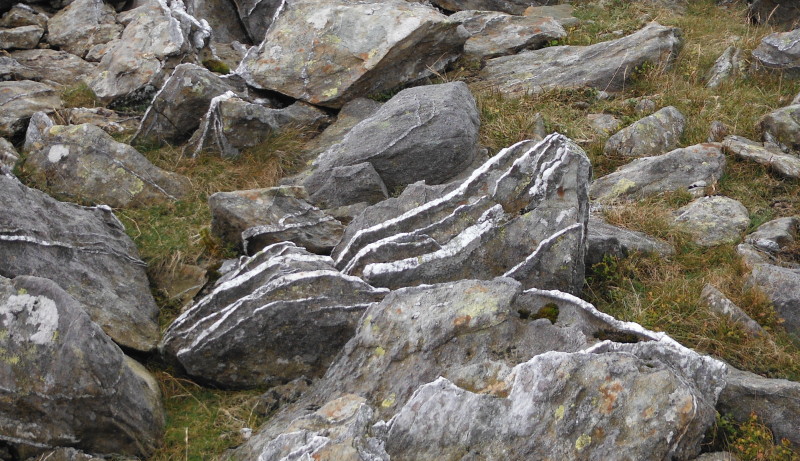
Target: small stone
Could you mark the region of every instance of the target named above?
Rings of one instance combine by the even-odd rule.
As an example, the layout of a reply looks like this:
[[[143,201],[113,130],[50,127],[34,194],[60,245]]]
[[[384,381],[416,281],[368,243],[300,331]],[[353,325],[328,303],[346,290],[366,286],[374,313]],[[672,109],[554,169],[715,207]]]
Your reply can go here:
[[[739,325],[750,334],[756,336],[760,336],[764,334],[763,328],[714,286],[706,283],[700,295],[700,300],[714,312],[728,318]]]
[[[674,224],[692,234],[694,242],[702,246],[713,246],[728,243],[739,243],[742,234],[750,224],[749,214],[746,208],[736,200],[720,196],[710,196],[702,197],[679,209],[675,213]]]

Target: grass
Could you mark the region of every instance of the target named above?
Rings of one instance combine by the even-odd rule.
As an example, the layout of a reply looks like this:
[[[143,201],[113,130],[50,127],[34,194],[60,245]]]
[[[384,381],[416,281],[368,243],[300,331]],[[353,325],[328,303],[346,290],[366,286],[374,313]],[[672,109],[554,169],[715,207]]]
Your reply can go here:
[[[93,90],[84,82],[80,82],[71,86],[65,87],[61,90],[60,97],[65,108],[90,108],[97,107],[101,105]]]

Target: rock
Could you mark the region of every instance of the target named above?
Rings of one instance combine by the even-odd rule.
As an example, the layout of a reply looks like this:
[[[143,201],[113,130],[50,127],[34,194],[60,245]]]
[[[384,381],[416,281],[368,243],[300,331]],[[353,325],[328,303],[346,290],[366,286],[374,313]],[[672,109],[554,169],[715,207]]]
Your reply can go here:
[[[318,155],[329,149],[333,146],[342,142],[344,138],[350,130],[361,122],[375,114],[383,104],[374,100],[365,98],[357,98],[344,105],[336,116],[336,120],[329,125],[320,135],[310,140],[306,147],[309,151],[307,156],[311,161]]]
[[[266,32],[275,20],[277,15],[281,13],[283,8],[289,5],[286,0],[233,0],[232,2],[238,11],[238,15],[242,25],[251,42],[256,43],[261,43],[264,39]]]
[[[230,91],[245,95],[247,90],[233,78],[221,77],[203,67],[194,64],[186,63],[178,65],[154,98],[143,118],[137,132],[131,142],[165,143],[180,144],[188,140],[200,125],[200,115],[207,112],[213,98]]]
[[[800,178],[800,158],[796,156],[785,154],[779,150],[766,147],[761,143],[754,142],[742,137],[734,136],[727,136],[723,142],[723,148],[725,152],[746,160],[754,161],[774,171],[783,176],[791,178]]]
[[[290,128],[319,128],[325,126],[329,120],[327,114],[318,108],[299,101],[285,108],[277,109],[266,107],[260,104],[250,103],[234,96],[234,93],[229,91],[212,99],[206,113],[200,121],[200,126],[185,147],[185,151],[194,157],[203,153],[213,153],[229,158],[239,157],[242,150],[259,146],[265,142],[272,136]]]
[[[731,453],[727,452],[715,452],[713,453],[704,453],[700,455],[696,458],[692,461],[739,461],[739,458]]]
[[[0,167],[5,167],[9,170],[13,170],[16,164],[19,160],[19,154],[11,143],[4,138],[0,138]]]
[[[532,5],[544,5],[555,2],[546,0],[542,1],[520,0],[432,0],[434,4],[448,11],[474,10],[493,11],[497,11],[517,15],[521,15]]]
[[[722,176],[725,166],[725,159],[719,144],[707,143],[674,150],[666,154],[636,159],[630,163],[619,168],[615,172],[597,179],[592,183],[589,192],[592,199],[603,202],[613,201],[619,199],[637,199],[670,191],[685,190],[700,182],[713,185]]]
[[[740,308],[730,300],[721,292],[717,288],[710,284],[706,284],[703,289],[700,295],[701,300],[709,309],[715,313],[726,317],[733,322],[738,324],[751,335],[760,336],[764,334],[763,328]]]
[[[237,268],[220,279],[212,292],[196,303],[173,322],[166,332],[160,348],[165,357],[178,362],[188,374],[202,381],[225,387],[248,387],[279,384],[301,376],[320,377],[341,348],[352,335],[363,312],[369,305],[382,299],[387,291],[373,288],[357,278],[344,275],[333,268],[330,258],[311,254],[289,242],[269,246],[251,258],[242,258]]]
[[[259,48],[249,52],[237,70],[252,87],[275,91],[317,105],[336,108],[357,97],[380,93],[427,77],[441,71],[460,55],[468,34],[459,24],[425,5],[398,0],[368,1],[360,2],[306,0],[287,3],[271,26]]]
[[[168,302],[175,303],[182,307],[187,307],[206,284],[208,280],[207,270],[199,266],[179,263],[167,271],[163,271],[157,280],[153,280],[153,284],[164,296]]]
[[[0,220],[0,275],[11,278],[20,275],[45,276],[57,283],[83,305],[92,319],[116,342],[125,347],[146,352],[154,348],[158,337],[157,308],[150,292],[144,264],[139,258],[135,245],[125,233],[124,228],[108,207],[85,207],[59,202],[39,191],[25,187],[14,178],[0,175]]]
[[[767,264],[777,262],[771,256],[760,251],[754,246],[748,243],[738,244],[736,248],[737,254],[741,257],[742,261],[747,268],[752,270],[757,264]]]
[[[752,53],[754,59],[756,64],[766,69],[774,70],[782,72],[786,76],[792,78],[800,77],[800,36],[800,28],[789,32],[780,32],[771,34],[764,37],[758,46]]]
[[[759,226],[756,231],[750,234],[745,238],[745,242],[753,245],[763,251],[776,252],[791,244],[795,241],[798,230],[800,226],[800,220],[796,217],[784,217],[769,221]]]
[[[244,43],[259,42],[263,37],[263,33],[256,40],[251,40],[245,29],[247,11],[243,10],[241,20],[236,7],[243,2],[220,0],[194,0],[186,3],[188,13],[198,19],[207,21],[213,31],[212,45],[230,43],[235,41]],[[265,31],[273,15],[257,15],[262,21]],[[267,0],[267,3],[278,5],[282,1]]]
[[[738,243],[750,224],[749,212],[741,203],[733,199],[721,196],[707,196],[697,199],[676,211],[673,223],[677,226],[691,234],[694,242],[701,246],[714,246],[729,243]]]
[[[778,315],[785,320],[783,325],[790,334],[800,337],[800,270],[787,268],[769,264],[755,264],[747,281],[749,285],[757,287],[767,295],[774,306]]]
[[[709,130],[709,134],[707,142],[723,142],[725,138],[729,136],[731,131],[732,131],[730,127],[722,122],[715,120],[710,125]]]
[[[25,75],[53,86],[61,85],[72,86],[80,83],[87,76],[95,71],[96,65],[83,60],[76,56],[66,52],[46,49],[16,51],[9,55],[24,68]]]
[[[29,119],[35,112],[44,111],[49,112],[61,108],[62,104],[56,89],[46,84],[30,81],[14,81],[12,82],[0,82],[0,136],[7,137],[12,137],[24,132]]]
[[[662,255],[670,255],[675,253],[675,249],[666,242],[653,238],[643,233],[626,229],[611,225],[599,216],[589,215],[588,228],[586,262],[587,266],[592,266],[603,261],[605,255],[621,259],[634,252],[651,253]]]
[[[748,16],[752,22],[764,24],[767,23],[781,26],[787,30],[794,29],[800,22],[800,6],[790,0],[753,0],[750,4],[748,10]]]
[[[535,93],[557,88],[574,88],[591,87],[607,91],[621,91],[637,69],[646,64],[658,67],[667,67],[680,50],[682,43],[681,30],[652,23],[635,33],[620,39],[589,46],[557,46],[489,60],[480,75],[487,85],[497,87],[501,92],[516,94]]]
[[[48,28],[48,17],[44,14],[38,12],[30,6],[23,3],[17,3],[0,17],[0,27],[5,28],[11,28],[35,25],[45,30]]]
[[[81,58],[85,57],[89,50],[97,45],[103,45],[120,37],[124,27],[116,22],[116,14],[111,5],[101,0],[74,0],[68,6],[57,13],[50,19],[48,27],[48,43]]]
[[[27,153],[26,166],[32,174],[34,181],[54,193],[76,200],[83,200],[115,207],[140,207],[162,202],[178,200],[191,191],[191,184],[188,178],[156,167],[134,148],[126,144],[117,142],[107,133],[95,125],[84,124],[71,126],[56,125],[43,132],[42,141],[28,143],[30,149]]]
[[[717,88],[724,82],[745,73],[746,69],[744,60],[742,58],[742,49],[734,46],[729,46],[716,61],[706,75],[706,87],[711,88]]]
[[[751,413],[755,413],[759,420],[771,430],[777,444],[782,439],[787,439],[796,446],[800,444],[800,433],[796,430],[800,425],[800,383],[779,379],[772,379],[764,378],[754,374],[729,367],[730,372],[728,376],[727,384],[720,395],[717,407],[721,414],[732,414],[737,421],[744,422],[749,421]]]
[[[211,230],[227,244],[244,249],[245,253],[252,255],[271,244],[284,241],[290,241],[314,253],[329,254],[341,238],[344,228],[342,224],[307,202],[308,196],[301,187],[284,186],[264,189],[215,193],[208,198],[212,216]]]
[[[763,141],[776,144],[786,151],[800,152],[800,118],[800,105],[791,105],[776,110],[764,116],[759,123],[759,127],[763,135]]]
[[[358,203],[376,204],[390,197],[387,189],[380,176],[370,162],[364,162],[357,165],[337,167],[332,169],[327,180],[311,197],[311,201],[322,207],[340,207]]]
[[[566,4],[556,4],[552,5],[532,6],[526,8],[522,14],[525,16],[542,17],[551,17],[557,20],[564,28],[575,26],[581,23],[581,20],[573,16],[574,8],[572,5]],[[540,2],[539,3],[552,3],[550,2]]]
[[[57,448],[57,449],[45,452],[39,455],[35,458],[29,458],[28,461],[102,461],[103,458],[93,456],[72,448]]]
[[[609,135],[618,131],[621,126],[621,121],[612,115],[608,114],[588,114],[587,116],[588,122],[592,129],[597,133],[603,135]]]
[[[93,108],[74,108],[64,109],[57,111],[58,116],[68,125],[78,125],[87,123],[97,126],[107,133],[112,134],[134,133],[140,123],[140,117],[133,115],[124,115],[109,109],[101,107],[95,107]]]
[[[120,38],[103,45],[98,71],[88,84],[102,102],[116,105],[133,104],[145,101],[149,102],[152,96],[179,62],[197,48],[201,48],[207,41],[210,31],[207,23],[200,22],[186,13],[182,6],[182,2],[174,1],[168,5],[166,0],[156,0],[120,14],[117,19],[121,23],[126,25]],[[96,45],[87,55],[87,60],[91,60]]]
[[[477,106],[467,86],[462,81],[444,84],[416,87],[403,90],[386,103],[372,116],[355,126],[341,142],[319,156],[312,167],[312,173],[302,182],[312,196],[331,178],[331,171],[336,167],[357,165],[366,161],[372,164],[389,191],[423,179],[430,184],[438,184],[447,181],[468,167],[475,157],[480,121]]]
[[[30,25],[6,29],[0,29],[0,50],[31,49],[35,48],[38,44],[44,32],[43,28],[37,25]]]
[[[646,98],[639,98],[634,106],[634,112],[638,115],[642,116],[646,116],[652,114],[656,111],[656,103],[650,99]],[[674,110],[677,112],[677,109]]]
[[[451,15],[450,19],[461,23],[471,35],[464,46],[464,54],[477,58],[490,58],[514,54],[522,50],[542,48],[551,42],[566,37],[566,32],[560,23],[555,18],[530,16],[514,16],[497,12],[467,10]]]
[[[60,446],[68,445],[94,453],[149,457],[161,443],[165,425],[165,418],[158,384],[143,366],[128,358],[84,312],[85,307],[53,281],[37,277],[21,276],[11,280],[0,276],[0,324],[3,330],[0,382],[3,397],[0,401],[0,440],[11,446],[23,459]]]
[[[282,406],[293,403],[299,400],[302,395],[307,392],[310,388],[311,381],[303,377],[290,381],[289,383],[271,388],[259,397],[259,402],[256,411],[260,414],[265,415],[269,415]]]
[[[675,107],[669,106],[651,115],[641,119],[610,137],[605,144],[604,155],[619,155],[629,157],[641,157],[659,155],[671,151],[677,147],[686,124],[686,119]]]
[[[590,175],[590,165],[585,153],[576,145],[562,135],[554,134],[537,144],[527,140],[503,150],[472,173],[471,177],[440,198],[405,212],[401,215],[345,235],[333,254],[337,266],[347,274],[363,276],[370,284],[392,288],[470,278],[487,279],[502,275],[522,281],[526,285],[578,293],[583,283],[586,221],[588,217],[587,182]]]

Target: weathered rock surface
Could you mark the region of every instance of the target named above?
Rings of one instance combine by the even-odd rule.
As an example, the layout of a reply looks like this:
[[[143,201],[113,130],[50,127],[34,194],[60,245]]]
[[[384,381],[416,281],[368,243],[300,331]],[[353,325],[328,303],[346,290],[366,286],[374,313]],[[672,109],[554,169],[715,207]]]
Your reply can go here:
[[[29,150],[25,166],[31,170],[35,181],[55,193],[77,200],[83,200],[115,207],[149,206],[155,203],[179,199],[190,191],[191,185],[188,178],[161,169],[153,165],[141,154],[129,145],[117,142],[107,133],[95,125],[85,124],[69,126],[55,125],[44,131],[40,141],[25,143]]]
[[[539,1],[523,0],[432,0],[434,4],[448,11],[475,10],[494,11],[498,11],[516,15],[521,15],[532,5],[544,5],[557,2],[550,0]]]
[[[13,170],[14,167],[19,160],[19,154],[11,143],[4,138],[0,138],[0,166],[5,167],[9,170]]]
[[[724,196],[708,196],[697,199],[676,211],[673,223],[677,226],[691,234],[694,242],[701,246],[713,246],[728,243],[738,243],[741,239],[743,233],[750,225],[749,211],[738,201]]]
[[[732,321],[741,325],[744,330],[753,335],[760,335],[764,334],[763,328],[740,308],[724,295],[724,294],[711,284],[706,284],[703,289],[700,295],[700,300],[714,312],[728,318]]]
[[[498,12],[467,10],[451,15],[450,20],[459,21],[471,35],[463,47],[466,55],[478,58],[490,58],[512,54],[527,49],[538,49],[548,44],[552,41],[566,37],[566,32],[558,20],[548,17],[524,16],[514,16]]]
[[[422,180],[430,184],[438,184],[447,181],[468,167],[475,158],[480,121],[477,106],[467,86],[462,81],[443,84],[418,87],[403,90],[386,103],[373,115],[352,128],[342,141],[319,156],[312,167],[312,173],[302,182],[312,196],[331,178],[331,171],[336,167],[357,165],[366,161],[372,165],[389,190]]]
[[[788,332],[800,338],[800,270],[782,267],[770,264],[755,264],[748,279],[748,283],[758,287],[768,296],[779,316],[785,320],[784,326]]]
[[[0,82],[0,136],[7,137],[12,137],[19,134],[25,130],[27,122],[34,113],[41,111],[50,112],[63,106],[56,89],[46,84],[25,80],[27,81],[18,81]]]
[[[743,159],[753,161],[766,167],[774,171],[783,176],[791,178],[800,178],[800,157],[793,155],[785,154],[776,148],[771,148],[759,143],[737,136],[727,136],[723,142],[723,148],[726,152]]]
[[[599,216],[590,215],[588,225],[586,264],[590,266],[600,262],[607,256],[623,258],[634,252],[653,253],[664,255],[674,254],[675,249],[666,242],[653,238],[643,233],[611,225]]]
[[[350,99],[390,90],[403,84],[419,80],[440,71],[460,55],[468,33],[456,23],[428,6],[399,0],[367,1],[360,2],[305,0],[286,3],[257,50],[250,51],[237,70],[252,87],[273,90],[316,105],[338,108]]]
[[[48,26],[48,43],[74,55],[81,57],[85,57],[89,50],[97,45],[102,45],[119,38],[123,31],[123,26],[117,23],[115,10],[111,5],[102,0],[73,0],[68,6],[57,13],[50,19]]]
[[[739,421],[744,422],[748,421],[751,413],[755,413],[761,421],[773,432],[776,442],[786,438],[796,446],[800,445],[800,434],[797,430],[800,425],[800,383],[779,379],[767,379],[754,374],[729,367],[730,372],[727,380],[727,384],[719,397],[718,408],[721,413],[725,414],[730,413]]]
[[[24,26],[7,29],[0,29],[0,49],[5,50],[15,50],[19,49],[24,50],[35,48],[38,44],[44,33],[44,29],[37,25]]]
[[[481,73],[481,77],[487,84],[507,93],[534,93],[556,88],[570,88],[591,87],[606,91],[620,91],[638,68],[647,63],[656,67],[667,66],[677,55],[682,45],[681,30],[652,23],[639,31],[623,38],[590,46],[558,46],[520,53],[516,55],[491,59]]]
[[[329,125],[320,135],[310,140],[307,146],[308,152],[307,156],[309,160],[313,160],[318,155],[324,152],[333,146],[342,142],[347,133],[360,123],[375,114],[383,104],[368,98],[357,98],[344,105],[336,116],[336,120]]]
[[[87,123],[97,126],[107,133],[111,134],[134,133],[140,124],[141,116],[131,115],[125,115],[103,107],[96,107],[92,108],[73,108],[58,110],[56,114],[68,125],[78,125]]]
[[[332,169],[325,183],[312,195],[310,200],[323,208],[338,207],[359,203],[375,204],[388,198],[389,194],[384,182],[370,162],[364,162],[357,165],[337,167]]]
[[[242,258],[236,268],[218,281],[213,291],[182,314],[168,329],[160,346],[162,353],[182,366],[188,374],[200,380],[227,387],[247,387],[279,384],[301,376],[314,377],[322,375],[337,353],[352,335],[364,310],[386,294],[386,290],[372,288],[360,279],[342,274],[334,268],[330,258],[311,254],[289,242],[269,246],[251,258]]]
[[[601,113],[603,114],[591,114],[587,115],[588,122],[592,129],[599,134],[604,135],[609,135],[617,132],[620,128],[622,122],[613,115]]]
[[[800,152],[800,105],[791,105],[776,110],[764,116],[759,123],[759,127],[762,132],[764,141],[776,144],[785,150],[789,151]]]
[[[158,383],[141,365],[128,358],[88,316],[79,302],[53,281],[37,277],[20,276],[12,280],[0,276],[0,325],[4,334],[0,340],[0,390],[0,440],[13,447],[23,459],[54,448],[67,445],[95,453],[149,457],[160,444],[164,431],[165,420]]]
[[[340,241],[344,228],[341,223],[307,202],[308,196],[302,187],[284,186],[264,189],[215,193],[208,198],[212,216],[211,228],[213,233],[221,238],[224,242],[244,249],[245,253],[252,255],[271,244],[289,240],[313,253],[322,254],[329,254],[335,245]]]
[[[150,293],[143,262],[139,258],[135,245],[126,234],[122,225],[107,207],[88,208],[56,201],[42,192],[26,187],[10,176],[0,175],[0,246],[0,276],[9,277],[23,275],[44,276],[56,282],[83,305],[92,319],[119,345],[146,352],[154,348],[158,337],[157,307]]]
[[[776,252],[789,245],[795,241],[800,224],[800,220],[796,217],[784,217],[769,221],[759,226],[756,231],[750,234],[746,237],[745,242],[753,245],[763,251]]]
[[[710,185],[722,177],[726,161],[719,144],[707,143],[674,150],[666,154],[636,159],[630,163],[619,168],[615,172],[597,179],[590,186],[590,198],[600,201],[612,201],[618,199],[630,199],[641,198],[665,192]]]
[[[276,14],[287,5],[286,0],[233,0],[232,2],[238,12],[238,16],[241,21],[244,30],[251,41],[257,44],[263,41],[266,33],[274,20]]]
[[[730,46],[723,52],[709,71],[706,76],[706,86],[709,88],[718,88],[722,83],[745,73],[746,70],[745,63],[742,57],[742,49],[735,46]]]
[[[796,27],[800,22],[800,5],[791,0],[754,0],[749,4],[748,15],[751,21],[758,23],[767,23],[781,26],[788,30]]]
[[[686,118],[674,107],[670,106],[664,108],[653,114],[641,119],[610,137],[605,144],[604,155],[618,155],[630,157],[642,157],[659,155],[671,151],[677,147],[686,124]]]
[[[4,13],[0,19],[0,27],[6,28],[10,28],[33,25],[37,25],[43,29],[47,29],[48,21],[48,17],[44,14],[38,12],[33,8],[23,3],[17,3]]]
[[[502,275],[520,280],[526,285],[578,293],[583,283],[586,224],[588,217],[587,184],[591,168],[585,153],[576,145],[562,135],[554,134],[537,144],[527,140],[503,150],[479,168],[455,189],[438,199],[345,237],[333,253],[337,266],[348,274],[362,276],[371,284],[390,288],[471,278],[487,279]]]
[[[756,63],[764,68],[783,72],[788,77],[796,78],[800,76],[800,28],[789,32],[780,32],[769,35],[763,38],[759,45],[752,53]]]
[[[21,69],[16,71],[17,75],[21,75],[26,79],[36,80],[54,86],[59,85],[72,86],[78,84],[95,71],[96,65],[67,52],[47,49],[36,49],[34,50],[22,50],[11,53],[10,57],[18,63]]]
[[[30,458],[26,461],[100,461],[104,458],[94,456],[72,448],[56,448],[58,449],[46,451],[40,454],[35,458]]]

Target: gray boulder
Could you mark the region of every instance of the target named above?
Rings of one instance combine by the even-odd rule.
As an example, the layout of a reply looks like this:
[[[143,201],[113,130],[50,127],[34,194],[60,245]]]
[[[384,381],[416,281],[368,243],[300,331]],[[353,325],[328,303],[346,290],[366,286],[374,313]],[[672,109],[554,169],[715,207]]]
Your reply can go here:
[[[24,132],[29,119],[35,113],[41,111],[51,112],[62,107],[62,103],[57,90],[46,84],[25,80],[27,81],[18,81],[0,82],[0,136],[7,137],[12,137]]]
[[[323,208],[338,207],[359,203],[375,204],[388,198],[389,193],[383,181],[371,163],[365,162],[356,165],[337,167],[332,169],[325,183],[311,196],[310,200]]]
[[[596,133],[603,135],[609,135],[617,132],[621,127],[621,121],[617,118],[609,114],[602,113],[598,114],[588,114],[587,119],[590,126]]]
[[[787,30],[794,29],[800,22],[800,5],[791,0],[753,0],[750,4],[748,10],[748,16],[752,22],[763,24],[771,24],[780,26]]]
[[[123,26],[117,23],[115,9],[109,4],[102,0],[74,0],[67,7],[61,10],[50,19],[48,26],[48,43],[62,50],[83,58],[87,55],[88,51],[97,45],[102,45],[119,38],[123,31]]]
[[[676,148],[686,125],[686,118],[674,107],[670,106],[664,108],[653,114],[641,119],[610,137],[605,144],[604,155],[619,155],[629,157],[640,157],[660,155]]]
[[[164,432],[165,418],[158,384],[145,368],[125,355],[84,311],[84,306],[53,281],[37,277],[20,276],[11,280],[0,276],[0,325],[4,333],[0,342],[2,353],[0,365],[0,441],[12,447],[22,459],[62,446],[70,446],[98,454],[149,457],[160,444]]]
[[[351,2],[339,1],[302,0],[286,3],[258,48],[249,52],[237,70],[252,87],[277,91],[312,104],[335,108],[354,98],[384,92],[405,84],[420,80],[441,71],[460,55],[468,34],[463,28],[429,6],[397,0]]]
[[[558,40],[566,37],[566,32],[558,20],[548,17],[526,16],[514,16],[498,12],[467,10],[451,15],[450,20],[459,21],[471,35],[464,46],[465,55],[477,58],[490,58],[512,54],[522,50],[542,48],[554,40]]]
[[[350,101],[343,106],[338,113],[335,120],[319,135],[309,141],[306,146],[308,152],[306,156],[312,161],[315,157],[329,149],[333,146],[342,142],[347,133],[357,125],[375,114],[383,104],[368,98],[357,98]]]
[[[248,387],[279,384],[301,376],[314,377],[322,375],[340,349],[352,335],[363,312],[369,305],[382,299],[387,291],[373,288],[357,278],[343,275],[333,267],[330,258],[311,254],[289,242],[269,246],[251,258],[242,258],[236,268],[219,280],[211,293],[197,302],[171,324],[159,348],[166,357],[179,363],[188,374],[202,381],[225,387]]]
[[[789,32],[780,32],[771,34],[764,37],[758,46],[752,53],[754,59],[756,64],[766,69],[779,71],[788,77],[793,78],[800,77],[800,36],[800,28]]]
[[[27,155],[26,166],[31,172],[34,181],[54,193],[76,200],[82,200],[114,207],[126,207],[149,206],[156,203],[177,200],[187,194],[192,188],[188,178],[156,167],[134,148],[126,144],[117,142],[107,133],[95,125],[84,124],[71,126],[55,125],[43,131],[39,140],[26,142]]]
[[[800,104],[780,108],[764,116],[759,122],[759,126],[765,142],[776,144],[786,151],[800,152],[800,116]]]
[[[341,238],[344,228],[341,223],[307,202],[308,197],[303,188],[288,186],[263,189],[215,193],[208,198],[212,216],[211,230],[227,244],[244,249],[245,253],[252,255],[269,245],[287,240],[313,253],[329,254]]]
[[[662,26],[656,23],[652,23],[637,32],[621,39],[600,43],[590,46],[557,46],[489,60],[480,75],[487,84],[498,88],[501,92],[517,94],[535,93],[557,88],[572,88],[591,87],[606,91],[621,91],[637,70],[646,64],[657,67],[667,67],[677,55],[682,45],[680,29]]]
[[[742,49],[734,46],[730,46],[723,52],[709,71],[706,76],[706,87],[711,88],[718,88],[722,83],[745,73],[746,69],[745,62],[742,57]]]
[[[280,14],[281,10],[288,5],[287,0],[233,0],[232,2],[238,12],[239,19],[243,28],[252,43],[260,43],[264,38],[267,31],[275,19],[276,14]]]
[[[4,13],[0,19],[0,27],[6,28],[10,28],[33,25],[36,25],[46,30],[48,23],[48,17],[44,14],[38,12],[30,6],[23,3],[17,3]]]
[[[589,215],[588,228],[586,262],[587,266],[591,266],[600,262],[607,256],[618,258],[623,258],[634,252],[651,253],[662,255],[670,255],[675,253],[675,249],[668,243],[651,237],[643,233],[611,225],[599,216]]]
[[[800,338],[800,269],[792,269],[770,264],[755,264],[747,281],[749,285],[757,287],[768,296],[779,316],[784,319],[783,325],[790,334]]]
[[[776,252],[793,243],[796,239],[797,233],[800,226],[800,220],[796,217],[784,217],[769,221],[759,226],[756,231],[750,234],[746,237],[745,242],[753,245],[763,251]]]
[[[92,108],[70,108],[57,111],[58,117],[68,125],[78,125],[87,123],[97,126],[110,135],[119,134],[131,133],[135,132],[140,123],[140,116],[126,114],[102,107],[94,107]]]
[[[43,28],[37,25],[24,26],[7,29],[0,29],[0,50],[32,49],[36,47],[45,32]]]
[[[593,181],[590,188],[590,197],[596,201],[606,202],[622,199],[636,199],[671,191],[691,189],[700,185],[705,186],[712,184],[722,177],[726,161],[719,144],[707,143],[674,150],[662,155],[636,159],[630,163],[619,168],[614,172]]]
[[[9,277],[23,275],[44,276],[56,282],[82,304],[91,318],[119,345],[142,351],[154,349],[158,336],[157,307],[150,292],[144,264],[139,258],[135,245],[125,233],[124,228],[107,206],[90,208],[59,202],[39,191],[25,187],[13,177],[0,175],[0,246],[0,276]]]
[[[9,141],[4,138],[0,138],[0,167],[4,167],[12,171],[16,164],[19,160],[19,155],[15,148]]]
[[[739,158],[755,162],[766,167],[782,176],[792,178],[800,178],[800,157],[793,155],[785,154],[778,149],[737,136],[727,136],[723,142],[723,148],[725,152],[734,155]]]
[[[67,52],[48,49],[19,50],[9,55],[22,67],[17,72],[30,79],[34,79],[53,86],[61,85],[70,86],[78,84],[95,71],[97,66]]]
[[[235,41],[242,43],[260,42],[263,37],[263,33],[257,39],[253,40],[246,33],[244,21],[240,17],[237,7],[241,2],[222,0],[194,0],[186,2],[188,13],[198,19],[207,21],[213,31],[212,46],[228,44]],[[260,17],[265,28],[269,26],[272,16],[272,14]],[[265,0],[269,3],[280,4],[282,0]],[[241,12],[246,15],[246,10]]]
[[[480,121],[477,106],[467,86],[462,82],[423,86],[406,89],[397,94],[370,117],[352,128],[341,142],[320,155],[312,166],[312,173],[302,182],[312,196],[331,178],[331,171],[336,167],[356,165],[366,161],[372,165],[389,190],[422,180],[430,184],[437,184],[447,181],[468,167],[475,158]]]
[[[706,283],[700,295],[700,300],[714,312],[723,316],[740,325],[744,330],[753,335],[759,336],[765,333],[762,327],[714,286]]]
[[[741,241],[742,234],[746,231],[750,224],[749,212],[741,203],[731,198],[720,196],[708,196],[700,198],[677,210],[674,215],[673,224],[691,234],[694,242],[701,246],[712,246],[729,243],[737,243]]]

